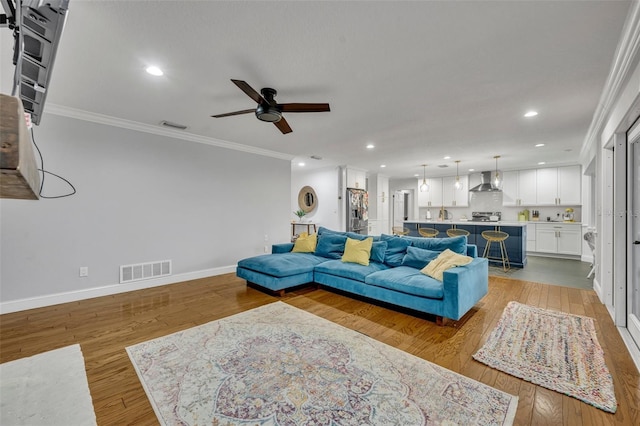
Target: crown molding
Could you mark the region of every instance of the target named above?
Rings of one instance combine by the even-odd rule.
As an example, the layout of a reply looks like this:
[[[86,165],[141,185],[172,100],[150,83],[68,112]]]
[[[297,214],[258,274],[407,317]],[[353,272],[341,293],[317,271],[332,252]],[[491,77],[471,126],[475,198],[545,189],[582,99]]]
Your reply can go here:
[[[620,95],[629,77],[634,71],[633,66],[638,58],[638,53],[640,45],[640,2],[632,1],[622,32],[619,44],[614,55],[614,59],[593,117],[580,152],[580,159],[584,159],[588,154],[593,143],[597,143],[606,123],[607,119]]]
[[[55,104],[48,104],[46,112],[51,114],[120,128],[167,137],[229,149],[258,155],[290,161],[295,157],[292,155],[236,143],[177,130],[164,128],[157,126],[119,118],[64,106]]]

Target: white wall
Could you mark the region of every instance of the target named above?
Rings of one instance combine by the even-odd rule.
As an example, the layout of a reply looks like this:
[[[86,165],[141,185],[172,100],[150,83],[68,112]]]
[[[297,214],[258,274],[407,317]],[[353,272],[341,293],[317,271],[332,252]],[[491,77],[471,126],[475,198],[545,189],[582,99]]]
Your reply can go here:
[[[5,312],[177,281],[192,276],[231,272],[239,259],[263,252],[266,244],[288,240],[291,215],[289,193],[291,174],[289,161],[67,118],[49,114],[35,130],[35,137],[45,157],[45,168],[70,180],[77,187],[77,194],[67,198],[34,201],[0,200],[1,236],[0,309]],[[173,260],[173,277],[159,282],[143,281],[136,285],[119,284],[119,265],[165,260]],[[67,190],[48,175],[45,182],[45,195],[54,195]],[[89,276],[81,279],[78,271],[81,266],[89,267]]]
[[[305,186],[310,186],[315,190],[317,197],[317,207],[311,212],[304,217],[304,221],[311,221],[320,226],[335,230],[344,230],[345,225],[340,223],[339,208],[344,201],[344,197],[340,195],[339,184],[339,167],[332,166],[323,168],[310,170],[296,169],[291,172],[291,204],[289,216],[290,220],[298,220],[293,212],[299,209],[298,202],[298,195],[301,188]]]

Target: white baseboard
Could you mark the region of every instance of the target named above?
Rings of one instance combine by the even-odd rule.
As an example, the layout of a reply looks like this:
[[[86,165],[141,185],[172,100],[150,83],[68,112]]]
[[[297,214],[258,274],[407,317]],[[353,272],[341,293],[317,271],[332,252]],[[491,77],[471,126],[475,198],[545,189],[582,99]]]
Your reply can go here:
[[[602,292],[602,287],[598,279],[596,278],[594,278],[593,283],[593,288],[597,295],[601,303],[605,304],[606,305]]]
[[[627,329],[622,327],[617,327],[618,330],[631,356],[631,357],[635,364],[640,373],[640,351],[637,346],[631,335]]]
[[[236,272],[236,265],[229,266],[209,269],[162,277],[161,278],[145,280],[127,284],[115,284],[99,287],[69,292],[47,295],[36,297],[3,302],[0,303],[0,314],[4,314],[59,304],[132,291],[161,286],[191,280],[230,273]]]

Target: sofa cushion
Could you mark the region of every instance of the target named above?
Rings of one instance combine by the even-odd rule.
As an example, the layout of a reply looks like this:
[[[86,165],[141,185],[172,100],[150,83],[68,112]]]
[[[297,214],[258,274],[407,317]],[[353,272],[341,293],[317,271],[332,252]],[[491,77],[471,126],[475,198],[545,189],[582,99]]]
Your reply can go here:
[[[244,268],[265,274],[277,277],[285,277],[312,271],[315,266],[327,260],[309,253],[279,253],[277,254],[266,254],[244,259],[238,262],[238,267]]]
[[[405,266],[400,266],[382,271],[371,273],[365,279],[366,284],[389,289],[407,294],[419,296],[434,299],[442,299],[444,296],[443,283],[423,274],[417,269]]]
[[[370,260],[374,262],[383,263],[385,258],[385,254],[387,249],[387,241],[375,241],[375,238],[371,250]]]
[[[347,239],[346,235],[344,235],[332,232],[327,232],[319,235],[315,253],[316,255],[331,259],[340,259],[344,251],[345,245]]]
[[[444,238],[426,238],[408,237],[407,239],[411,241],[411,245],[415,247],[439,252],[443,252],[447,249],[459,254],[466,254],[467,246],[467,236],[456,236],[458,237]]]
[[[402,261],[402,266],[407,266],[412,267],[418,269],[422,269],[433,260],[437,258],[440,252],[409,246],[405,255]]]
[[[448,249],[439,254],[437,258],[428,264],[421,272],[439,281],[443,280],[443,272],[453,267],[466,265],[472,262],[473,258],[459,254],[458,254]]]
[[[315,252],[317,241],[317,234],[308,235],[307,233],[301,233],[299,237],[295,241],[293,249],[290,251],[297,253],[311,253]]]
[[[385,258],[384,262],[388,265],[394,267],[401,266],[407,248],[412,242],[408,239],[403,237],[393,236],[385,234],[381,234],[381,241],[387,242],[387,249],[385,253]]]
[[[366,266],[355,263],[345,263],[340,260],[330,260],[321,263],[315,267],[314,272],[316,274],[320,273],[340,277],[346,278],[358,281],[365,282],[365,277],[372,273],[389,268],[385,265],[380,263],[372,262]]]
[[[371,238],[367,238],[363,240],[358,240],[350,238],[347,238],[345,245],[344,253],[341,259],[344,262],[357,263],[365,266],[369,265],[370,256],[373,239]]]

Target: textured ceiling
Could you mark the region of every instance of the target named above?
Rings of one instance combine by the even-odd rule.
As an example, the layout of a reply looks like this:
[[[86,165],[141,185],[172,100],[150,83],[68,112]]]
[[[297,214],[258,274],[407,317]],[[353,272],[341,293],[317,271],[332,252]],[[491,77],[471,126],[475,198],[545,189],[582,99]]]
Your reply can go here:
[[[493,155],[501,155],[500,169],[536,167],[539,160],[551,165],[576,163],[610,68],[630,1],[425,1],[421,2],[305,1],[232,1],[70,1],[67,24],[59,48],[42,121],[47,121],[47,106],[62,106],[152,125],[167,120],[187,125],[189,133],[290,155],[311,165],[347,164],[401,179],[422,173],[421,164],[428,163],[427,176],[455,175],[455,160],[460,160],[460,169],[494,169]],[[216,119],[209,115],[255,107],[255,103],[230,82],[230,78],[245,80],[257,90],[265,86],[278,89],[278,102],[330,102],[331,113],[285,114],[294,133],[283,135],[271,124],[258,121],[252,114]],[[11,92],[11,32],[4,27],[1,32],[1,92]],[[166,74],[155,78],[143,72],[148,63],[160,66]],[[533,120],[522,117],[529,108],[540,112]],[[375,150],[365,150],[366,143],[375,143]],[[311,155],[323,157],[321,161],[309,159]],[[546,147],[534,148],[535,143],[545,143]]]

